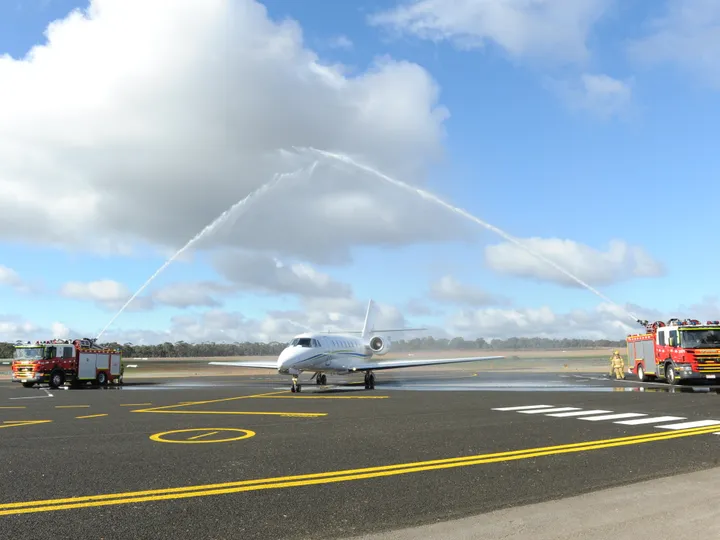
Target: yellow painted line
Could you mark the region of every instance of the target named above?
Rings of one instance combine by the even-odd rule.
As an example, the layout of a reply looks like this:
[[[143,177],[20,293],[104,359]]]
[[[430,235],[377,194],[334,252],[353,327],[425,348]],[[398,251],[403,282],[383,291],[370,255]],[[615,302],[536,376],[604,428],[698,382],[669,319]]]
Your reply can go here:
[[[152,405],[152,403],[138,403],[136,404],[120,404],[120,406],[125,407],[144,406]]]
[[[234,428],[193,428],[189,429],[174,430],[151,435],[150,439],[157,442],[167,443],[188,444],[203,444],[229,442],[241,440],[253,437],[257,434],[249,430]],[[197,439],[219,433],[220,432],[226,432],[241,433],[241,435],[229,437],[222,439],[200,440],[195,440]],[[201,431],[207,431],[209,432],[185,439],[169,439],[165,437],[173,434],[198,432]]]
[[[29,421],[14,421],[6,423],[0,426],[0,428],[18,427],[25,425],[32,425],[52,422],[52,420],[33,420]]]
[[[169,414],[192,414],[219,415],[264,415],[290,417],[323,417],[328,415],[328,413],[317,413],[295,412],[274,412],[254,411],[158,411],[158,413]],[[154,411],[142,411],[145,412],[156,412]],[[140,411],[132,411],[136,413]]]
[[[190,441],[205,437],[213,435],[218,433],[218,431],[214,431],[199,435],[192,437],[191,436],[188,440]]]
[[[75,417],[78,419],[84,419],[101,417],[108,416],[108,414],[97,414],[93,415],[81,416]]]
[[[528,449],[393,465],[310,474],[163,489],[33,501],[0,504],[0,516],[102,506],[187,498],[263,490],[333,483],[468,466],[535,458],[543,456],[582,452],[714,433],[718,431],[717,426],[667,432]]]
[[[64,406],[56,406],[54,407],[60,409],[73,408],[88,408],[91,406],[87,405],[68,405]]]
[[[227,398],[223,398],[212,400],[179,403],[174,405],[161,406],[148,409],[143,409],[132,411],[131,412],[141,413],[158,412],[163,412],[169,409],[180,407],[186,407],[192,405],[200,405],[223,402],[235,400],[246,399],[278,394],[286,392],[285,390],[280,392],[273,392],[262,394],[250,395]]]
[[[0,409],[6,410],[7,409],[24,409],[27,407],[21,406],[2,406]]]

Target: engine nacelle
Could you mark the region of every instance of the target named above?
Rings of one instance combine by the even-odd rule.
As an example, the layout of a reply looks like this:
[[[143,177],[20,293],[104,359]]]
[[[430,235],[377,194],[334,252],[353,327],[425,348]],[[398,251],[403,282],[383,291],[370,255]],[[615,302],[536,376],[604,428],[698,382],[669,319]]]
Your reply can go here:
[[[368,348],[376,355],[380,356],[386,354],[390,350],[391,346],[391,340],[387,337],[374,336],[370,340],[368,344]]]

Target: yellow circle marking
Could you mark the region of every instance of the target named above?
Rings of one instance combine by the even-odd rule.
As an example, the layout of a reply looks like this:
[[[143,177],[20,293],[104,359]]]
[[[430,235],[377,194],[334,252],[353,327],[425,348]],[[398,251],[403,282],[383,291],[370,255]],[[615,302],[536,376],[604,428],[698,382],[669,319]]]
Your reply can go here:
[[[151,435],[150,439],[157,442],[168,443],[190,444],[211,443],[216,443],[236,441],[253,437],[257,434],[253,431],[234,428],[195,428],[188,429],[168,431]],[[207,439],[211,436],[222,432],[239,432],[243,435],[219,439]],[[180,440],[168,439],[164,437],[172,434],[185,433],[192,433],[194,432],[199,434]]]

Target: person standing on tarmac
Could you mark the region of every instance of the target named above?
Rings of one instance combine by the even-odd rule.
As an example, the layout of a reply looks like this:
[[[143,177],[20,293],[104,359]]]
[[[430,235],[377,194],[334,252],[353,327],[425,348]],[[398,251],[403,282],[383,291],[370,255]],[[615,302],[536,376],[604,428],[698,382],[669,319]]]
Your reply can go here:
[[[618,350],[615,350],[610,360],[611,363],[610,376],[616,379],[624,379],[624,361]]]

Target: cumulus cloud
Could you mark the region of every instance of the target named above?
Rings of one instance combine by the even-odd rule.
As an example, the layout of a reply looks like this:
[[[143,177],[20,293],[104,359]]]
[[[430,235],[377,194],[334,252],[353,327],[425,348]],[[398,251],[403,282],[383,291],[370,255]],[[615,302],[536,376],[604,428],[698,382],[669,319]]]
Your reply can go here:
[[[176,283],[164,287],[145,295],[138,295],[126,309],[130,311],[148,311],[161,305],[182,308],[195,307],[218,307],[223,304],[217,296],[234,292],[235,288],[227,284],[205,281],[202,282]],[[111,310],[118,310],[128,301],[134,292],[125,285],[114,280],[105,279],[88,282],[70,282],[63,284],[59,291],[61,296],[74,300],[89,301],[104,309]]]
[[[629,55],[635,60],[649,65],[667,63],[675,64],[681,69],[696,76],[716,89],[720,89],[720,23],[720,4],[715,0],[675,0],[667,3],[667,9],[664,15],[651,21],[648,26],[648,34],[644,37],[634,41],[629,46]]]
[[[553,238],[530,238],[519,240],[535,253],[556,264],[590,285],[602,286],[637,277],[655,277],[663,275],[665,271],[664,266],[641,247],[629,245],[623,241],[617,240],[611,241],[605,252],[572,240]],[[492,269],[500,273],[556,283],[567,286],[579,287],[579,284],[543,261],[512,243],[507,242],[485,247],[486,264]]]
[[[310,265],[303,263],[286,264],[278,259],[265,254],[236,250],[219,252],[215,255],[213,262],[215,267],[225,278],[241,287],[255,291],[262,291],[278,294],[295,294],[303,296],[338,297],[349,297],[352,293],[351,286],[338,282],[326,274],[319,272]]]
[[[461,49],[482,49],[489,43],[500,47],[514,58],[551,60],[561,62],[582,62],[588,57],[587,40],[592,27],[602,16],[611,3],[607,0],[465,0],[458,1],[435,0],[411,0],[391,10],[375,14],[370,17],[371,24],[386,27],[396,32],[414,35],[420,38],[435,41],[448,40]]]
[[[60,322],[53,322],[49,328],[43,327],[18,315],[13,315],[9,314],[3,315],[0,314],[0,342],[30,341],[34,341],[40,339],[50,339],[54,338],[63,339],[67,338],[75,334],[66,326]]]
[[[0,265],[0,285],[8,286],[14,288],[18,289],[23,288],[25,284],[18,273],[13,269],[3,265]]]
[[[717,297],[707,297],[698,303],[686,306],[682,305],[674,310],[665,312],[632,304],[622,306],[604,303],[587,310],[579,309],[561,313],[556,312],[546,306],[534,308],[504,309],[497,308],[469,309],[454,314],[446,320],[449,332],[471,339],[482,337],[486,339],[520,337],[570,338],[589,339],[604,339],[623,340],[628,334],[642,332],[642,327],[633,321],[629,313],[651,321],[658,320],[666,321],[673,317],[686,318],[697,318],[703,320],[717,320],[720,309],[720,304]]]
[[[462,283],[452,276],[447,275],[431,285],[430,296],[437,301],[458,304],[462,304],[477,307],[487,305],[505,305],[510,303],[508,299],[501,295],[496,295],[474,286]]]
[[[609,118],[615,116],[622,116],[627,112],[632,100],[632,82],[619,80],[604,74],[589,74],[585,73],[576,79],[560,80],[549,80],[546,85],[561,97],[571,109],[586,111],[603,118]]]
[[[261,318],[249,317],[240,312],[217,309],[211,309],[198,313],[187,313],[173,317],[167,331],[125,330],[110,328],[102,338],[113,341],[151,344],[167,341],[175,342],[182,340],[189,342],[214,341],[218,342],[273,341],[287,342],[296,334],[311,331],[361,331],[364,320],[366,302],[350,298],[315,298],[302,300],[300,310],[271,311]],[[408,327],[407,321],[398,308],[378,302],[374,320],[375,329]],[[397,339],[417,336],[418,332],[409,332],[392,336]]]
[[[416,64],[379,57],[367,70],[348,75],[345,66],[328,64],[304,45],[301,29],[294,21],[273,22],[262,5],[253,0],[93,0],[86,11],[77,10],[47,26],[47,42],[32,48],[24,58],[0,57],[0,238],[107,251],[126,251],[140,242],[162,249],[179,248],[233,203],[248,195],[278,172],[295,170],[301,162],[277,149],[309,146],[351,153],[408,182],[423,183],[427,168],[442,156],[443,123],[449,114],[438,102],[440,90],[427,72]],[[290,180],[246,207],[243,217],[204,239],[200,247],[228,246],[269,249],[315,262],[348,260],[350,245],[393,244],[458,237],[457,220],[431,205],[368,176],[322,164],[311,178]]]
[[[196,306],[201,307],[220,307],[223,303],[218,297],[226,294],[230,294],[234,292],[235,288],[227,284],[208,281],[201,282],[187,283],[176,283],[166,286],[151,293],[152,298],[156,303],[177,308],[187,308]]]

